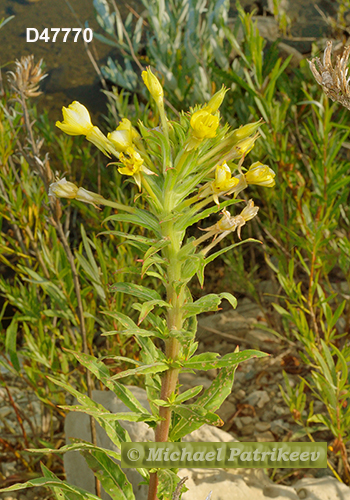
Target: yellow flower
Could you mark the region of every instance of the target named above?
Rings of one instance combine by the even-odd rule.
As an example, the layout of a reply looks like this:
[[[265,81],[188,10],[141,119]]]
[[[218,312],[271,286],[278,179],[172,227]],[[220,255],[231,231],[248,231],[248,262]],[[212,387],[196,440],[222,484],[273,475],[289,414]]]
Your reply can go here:
[[[199,194],[199,198],[204,198],[208,196],[213,195],[213,199],[216,204],[219,205],[219,195],[227,193],[228,191],[232,192],[231,190],[239,183],[239,179],[235,177],[232,177],[230,167],[225,163],[216,165],[215,176],[215,180],[206,184],[200,189]]]
[[[209,112],[204,110],[200,110],[192,114],[190,122],[192,129],[192,134],[194,138],[200,141],[207,138],[212,138],[216,136],[216,131],[218,127],[219,123],[219,118],[213,115]]]
[[[218,193],[222,192],[226,192],[230,190],[238,184],[239,180],[231,175],[231,171],[229,167],[225,162],[221,165],[217,165],[215,173],[215,180],[211,183],[213,188],[214,192]]]
[[[118,152],[125,152],[127,148],[133,146],[133,140],[138,139],[139,135],[132,125],[128,119],[124,118],[120,123],[115,131],[107,134],[109,140],[115,147]]]
[[[81,104],[77,101],[75,101],[69,105],[68,108],[62,107],[63,118],[63,122],[56,121],[56,126],[66,133],[70,135],[86,135],[93,127],[89,113],[86,107]]]
[[[86,107],[81,104],[77,101],[75,101],[67,107],[69,108],[62,107],[63,118],[63,122],[56,121],[56,126],[69,135],[85,135],[87,140],[91,142],[107,156],[109,156],[109,152],[119,156],[111,143],[107,138],[100,130],[97,126],[93,126],[89,113]]]
[[[230,89],[225,88],[224,84],[223,86],[222,84],[222,88],[212,96],[207,105],[203,108],[204,110],[210,112],[208,113],[213,113],[217,111],[221,105],[225,96],[226,92]]]
[[[63,178],[53,183],[49,186],[49,196],[54,196],[57,198],[75,199],[78,201],[80,201],[94,205],[96,207],[95,203],[101,203],[101,200],[105,200],[102,196],[87,190],[81,187],[76,186],[75,184],[68,181],[64,178]]]
[[[132,176],[139,172],[140,168],[144,161],[138,152],[135,151],[132,147],[128,147],[125,152],[126,153],[121,153],[119,158],[120,162],[125,166],[119,167],[118,170],[121,174],[128,175]]]
[[[141,190],[141,170],[146,173],[153,174],[153,172],[142,166],[144,161],[140,154],[131,147],[128,147],[125,152],[120,153],[119,159],[123,166],[118,168],[119,173],[126,175],[133,176],[137,185]]]
[[[245,175],[246,182],[249,184],[254,184],[267,187],[273,187],[275,184],[274,176],[275,178],[275,172],[269,167],[259,162],[254,162],[250,167],[248,171]]]
[[[158,79],[152,72],[150,68],[148,66],[147,71],[143,71],[141,76],[142,76],[144,83],[152,96],[155,100],[157,102],[162,101],[163,99],[163,89]]]

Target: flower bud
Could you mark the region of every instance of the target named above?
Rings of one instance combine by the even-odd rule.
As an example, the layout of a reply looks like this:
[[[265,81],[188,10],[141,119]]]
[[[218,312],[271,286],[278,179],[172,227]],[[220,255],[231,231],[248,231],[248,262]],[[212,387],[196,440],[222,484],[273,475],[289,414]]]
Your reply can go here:
[[[75,199],[79,188],[75,184],[68,181],[64,178],[63,178],[53,183],[49,186],[49,191],[48,196],[54,196],[60,198]]]
[[[247,138],[255,133],[262,123],[262,119],[259,120],[259,121],[242,126],[237,129],[233,131],[231,138],[235,141],[240,141]]]
[[[91,192],[68,181],[64,178],[63,178],[49,185],[49,196],[54,196],[57,198],[75,199],[96,206],[95,203],[100,203],[104,199],[101,195]]]
[[[144,83],[148,89],[150,93],[157,103],[158,102],[163,100],[163,89],[158,79],[152,72],[150,68],[148,66],[147,71],[143,71],[141,76],[142,76]]]
[[[227,157],[224,159],[228,160],[237,159],[242,157],[246,155],[251,151],[254,146],[254,144],[259,135],[258,132],[255,136],[244,139],[235,144],[230,153],[228,153]]]
[[[248,171],[245,175],[245,178],[248,184],[253,184],[268,187],[273,187],[275,184],[274,176],[275,178],[275,172],[269,167],[259,162],[254,162],[250,167]]]
[[[230,89],[225,88],[224,84],[223,86],[222,84],[222,88],[212,96],[207,105],[203,108],[204,110],[210,112],[208,113],[213,113],[217,111],[221,105],[225,96],[226,92]]]
[[[89,113],[86,107],[81,104],[77,101],[75,101],[69,105],[68,108],[62,107],[63,118],[63,122],[56,121],[56,126],[66,133],[70,135],[86,135],[93,127]]]

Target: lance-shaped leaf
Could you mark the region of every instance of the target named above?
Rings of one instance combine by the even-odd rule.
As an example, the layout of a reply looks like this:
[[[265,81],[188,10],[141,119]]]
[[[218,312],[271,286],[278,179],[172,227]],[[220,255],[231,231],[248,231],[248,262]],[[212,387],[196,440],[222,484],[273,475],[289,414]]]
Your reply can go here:
[[[200,406],[205,410],[212,412],[218,409],[231,392],[233,383],[235,368],[222,368],[218,375],[211,385],[196,401],[196,406]],[[182,415],[181,417],[170,431],[170,439],[173,441],[177,441],[189,433],[201,427],[205,422],[199,420],[197,421],[190,421]]]
[[[145,414],[147,411],[141,404],[130,390],[125,386],[116,381],[112,381],[110,378],[110,372],[108,368],[104,363],[93,356],[82,353],[77,353],[73,351],[70,351],[84,367],[88,369],[109,389],[116,394],[121,401],[132,411]]]
[[[113,235],[130,240],[133,240],[141,243],[145,245],[152,246],[158,241],[155,239],[148,238],[140,235],[137,235],[116,230],[111,230],[109,231],[105,231],[101,232],[96,236],[105,235]]]
[[[95,402],[87,396],[74,389],[73,387],[58,379],[48,376],[49,380],[65,389],[77,399],[81,405],[80,411],[84,413],[90,414],[93,412],[96,420],[106,432],[107,434],[115,445],[120,448],[122,442],[130,442],[131,440],[128,432],[116,421],[110,422],[101,417],[106,413],[106,409],[101,405]]]
[[[56,487],[50,487],[53,492],[57,500],[72,500],[76,498],[76,496],[64,491],[60,488]],[[48,469],[42,464],[41,463],[41,467],[43,475],[46,478],[55,480],[57,478],[53,472],[52,472]]]
[[[120,330],[114,330],[106,332],[103,332],[102,336],[106,336],[118,334],[128,335],[143,336],[154,336],[160,338],[164,338],[164,335],[162,335],[158,332],[153,330],[147,330],[139,328],[130,318],[122,313],[118,312],[105,311],[102,313],[112,317],[121,323],[126,329]],[[163,301],[147,301],[141,305],[141,311],[146,303],[145,308],[147,312],[147,304],[151,303],[151,307],[153,310],[152,303],[156,303],[160,302],[162,306]],[[164,304],[169,305],[165,301]]]
[[[151,301],[147,301],[143,302],[140,312],[138,323],[139,325],[143,321],[154,308],[156,306],[170,308],[172,307],[169,303],[162,300],[149,300]],[[158,336],[160,335],[155,335]]]
[[[193,425],[199,424],[199,426],[206,424],[218,426],[222,426],[223,422],[219,416],[209,411],[202,406],[195,404],[191,405],[175,405],[171,408],[175,413],[179,415],[186,420],[191,430],[194,430]]]
[[[184,364],[184,368],[194,370],[208,370],[214,368],[233,367],[241,362],[246,361],[254,357],[264,357],[269,355],[260,351],[252,350],[245,350],[245,351],[226,354],[222,358],[216,359],[218,355],[217,353],[204,353],[194,356],[188,360]]]
[[[148,300],[162,300],[160,295],[155,291],[146,287],[132,283],[120,282],[121,283],[116,283],[109,288],[113,291],[117,291],[131,295],[145,301]]]
[[[69,451],[76,451],[87,450],[87,451],[96,449],[112,457],[116,460],[121,460],[121,454],[111,450],[97,447],[90,443],[80,439],[76,438],[70,438],[73,444],[65,445],[58,449],[54,448],[46,448],[32,449],[32,448],[25,450],[30,453],[51,454],[53,453],[58,454],[63,454]]]
[[[126,377],[126,376],[146,374],[153,374],[160,373],[169,369],[169,365],[163,362],[155,362],[155,363],[147,365],[143,365],[133,369],[129,369],[119,373],[111,377],[111,380],[114,380]]]
[[[175,400],[175,404],[179,404],[184,402],[187,400],[192,398],[196,396],[200,393],[203,388],[203,386],[201,385],[192,388],[178,395]]]
[[[0,492],[6,492],[23,490],[32,487],[42,487],[44,486],[52,488],[58,488],[67,494],[67,498],[71,500],[100,500],[99,497],[81,488],[72,485],[66,482],[59,479],[51,473],[51,477],[46,477],[36,478],[23,483],[15,484],[6,488],[1,488]],[[44,468],[49,472],[48,469]]]
[[[234,296],[229,293],[224,292],[219,294],[209,294],[202,297],[196,301],[192,303],[186,304],[183,308],[184,319],[189,318],[187,317],[195,316],[201,313],[211,311],[217,311],[222,299],[226,299],[230,302],[233,307],[236,307],[237,302]]]
[[[102,222],[105,223],[111,220],[119,222],[125,222],[137,225],[148,229],[152,231],[161,239],[161,235],[159,231],[159,222],[156,217],[144,210],[135,208],[135,214],[115,214],[108,217]]]
[[[142,422],[155,422],[159,420],[156,416],[151,415],[148,413],[143,414],[139,413],[129,412],[125,412],[111,413],[107,411],[103,413],[99,410],[85,408],[83,412],[92,416],[97,419],[100,418],[106,421],[111,422],[119,421]],[[83,408],[79,405],[59,405],[60,408],[65,410],[72,411],[81,412]]]
[[[106,492],[111,496],[112,500],[135,500],[135,497],[133,493],[132,487],[126,476],[118,464],[113,461],[110,457],[103,452],[96,449],[90,451],[82,449],[80,452],[84,457],[88,465],[102,485]]]
[[[121,454],[112,450],[99,447],[95,446],[92,444],[81,439],[71,437],[70,440],[73,444],[66,445],[58,449],[54,448],[27,449],[27,451],[31,453],[49,454],[53,453],[58,454],[63,454],[69,451],[85,451],[87,452],[95,450],[105,454],[106,456],[111,457],[117,461],[121,461]],[[145,478],[149,478],[149,473],[147,469],[141,468],[135,469]]]

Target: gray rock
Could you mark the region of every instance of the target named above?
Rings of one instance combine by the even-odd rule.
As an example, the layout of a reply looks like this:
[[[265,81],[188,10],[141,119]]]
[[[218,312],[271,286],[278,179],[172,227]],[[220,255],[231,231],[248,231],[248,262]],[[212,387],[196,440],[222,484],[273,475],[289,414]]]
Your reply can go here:
[[[268,422],[257,422],[255,425],[255,427],[256,431],[260,432],[264,432],[270,429],[271,428],[271,424]]]
[[[253,435],[254,433],[255,428],[253,423],[242,427],[241,434],[244,436]]]
[[[271,400],[270,399],[266,391],[262,390],[257,390],[255,391],[254,391],[247,397],[245,401],[249,404],[253,406],[257,406],[259,408],[263,408],[265,404],[269,402]]]
[[[298,495],[300,500],[350,500],[350,488],[332,477],[324,477],[322,478],[304,478],[300,480],[293,486]]]
[[[273,434],[269,431],[265,431],[267,432],[260,433],[255,435],[257,443],[258,442],[274,442],[275,440]]]
[[[206,497],[211,490],[212,492],[212,500],[270,500],[272,497],[275,500],[300,500],[298,496],[292,488],[271,484],[267,481],[267,477],[263,477],[263,474],[257,474],[257,469],[250,471],[239,469],[236,471],[242,471],[242,473],[231,470],[213,470],[207,469],[203,470],[195,469],[180,469],[179,474],[180,477],[188,476],[189,478],[185,483],[189,490],[182,495],[182,500],[200,500]]]
[[[242,418],[241,416],[241,421],[243,425],[248,425],[252,423],[253,422],[253,418],[250,416],[243,416]]]

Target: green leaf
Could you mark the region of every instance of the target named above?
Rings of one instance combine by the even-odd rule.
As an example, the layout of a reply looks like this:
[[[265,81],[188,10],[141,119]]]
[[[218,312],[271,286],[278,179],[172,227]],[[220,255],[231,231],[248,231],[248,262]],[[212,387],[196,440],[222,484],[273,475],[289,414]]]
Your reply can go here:
[[[57,478],[56,479],[43,477],[41,478],[36,478],[23,483],[15,484],[6,488],[1,488],[0,492],[6,492],[23,490],[32,487],[39,487],[46,486],[51,488],[56,487],[67,493],[69,496],[70,500],[101,500],[97,496],[81,488],[72,485],[68,483]]]
[[[185,362],[183,366],[184,369],[199,370],[208,370],[214,368],[232,367],[244,361],[246,361],[254,357],[264,357],[269,355],[260,351],[252,350],[246,350],[241,352],[229,353],[225,355],[220,359],[216,359],[218,355],[217,353],[204,353],[194,356]]]
[[[97,447],[90,443],[80,439],[69,437],[73,444],[65,445],[58,449],[54,448],[45,448],[33,449],[31,448],[27,450],[29,453],[52,454],[52,453],[59,454],[63,454],[69,451],[93,450],[95,449],[101,451],[117,460],[121,460],[121,454],[108,449]]]
[[[135,214],[118,214],[112,215],[106,218],[103,222],[104,223],[111,220],[119,222],[125,222],[137,225],[148,229],[154,232],[155,235],[161,239],[162,237],[159,231],[159,223],[158,219],[148,212],[144,210],[135,208]]]
[[[178,395],[175,400],[175,404],[178,404],[183,403],[183,402],[196,396],[202,391],[203,387],[204,386],[200,385],[192,388]]]
[[[102,333],[103,336],[106,336],[118,334],[128,335],[143,336],[154,336],[160,338],[164,338],[164,335],[158,332],[151,330],[147,330],[139,328],[129,317],[120,312],[102,311],[102,313],[108,316],[112,317],[121,323],[126,328],[122,330],[114,330]],[[164,301],[155,301],[156,303],[160,302],[161,303]],[[150,304],[147,301],[146,304]],[[169,303],[164,303],[167,305]],[[142,309],[142,304],[141,309]]]
[[[49,380],[63,388],[76,397],[76,398],[81,405],[81,412],[89,414],[93,414],[96,420],[106,432],[107,434],[115,445],[120,448],[122,442],[131,442],[128,432],[116,421],[110,422],[103,418],[103,415],[108,411],[103,406],[95,402],[85,395],[76,390],[68,384],[62,381],[49,376],[46,376]]]
[[[99,232],[97,236],[104,235],[113,235],[130,240],[133,240],[149,246],[153,246],[157,241],[156,239],[153,239],[142,236],[115,230],[110,230],[112,231],[105,231],[100,233]]]
[[[206,424],[218,426],[222,426],[223,422],[219,416],[207,410],[203,407],[196,404],[186,405],[172,406],[173,411],[187,421],[190,428],[193,424],[202,425]]]
[[[87,451],[83,449],[80,452],[84,457],[88,465],[102,485],[105,490],[112,498],[112,500],[135,500],[135,497],[133,493],[132,487],[126,476],[118,464],[113,461],[110,457],[103,452],[96,449]]]
[[[126,412],[111,413],[106,410],[104,413],[99,410],[90,409],[87,411],[86,407],[84,412],[96,418],[100,418],[106,421],[110,422],[119,421],[142,422],[155,422],[159,419],[149,413],[143,414],[140,413]],[[60,408],[65,410],[79,412],[83,411],[81,405],[59,405]]]
[[[140,325],[143,321],[154,308],[156,306],[170,308],[172,307],[169,303],[162,300],[159,300],[155,299],[157,300],[152,300],[143,302],[140,312],[138,322]]]
[[[16,348],[17,340],[17,333],[18,325],[16,315],[12,320],[6,331],[5,346],[6,352],[9,356],[13,366],[16,371],[20,373],[20,365],[17,353],[17,346]]]
[[[222,368],[216,378],[211,385],[196,401],[196,405],[201,407],[211,412],[216,411],[230,394],[231,394],[234,376],[236,367],[231,367],[229,368]],[[170,431],[170,437],[174,442],[191,432],[201,427],[204,423],[199,421],[195,422],[189,422],[182,416]]]
[[[55,487],[51,487],[51,489],[55,495],[55,496],[57,500],[61,500],[65,499],[70,500],[72,499],[72,495],[68,494],[65,492],[60,488]],[[44,477],[47,478],[55,480],[57,478],[54,473],[53,473],[46,468],[42,463],[41,467]]]
[[[155,291],[146,287],[132,283],[125,283],[121,282],[115,284],[110,287],[110,290],[124,293],[129,294],[142,300],[162,300],[160,295]]]
[[[195,316],[201,313],[211,311],[217,311],[218,307],[221,302],[220,297],[216,294],[207,294],[196,301],[190,304],[186,304],[183,308],[183,318],[185,319],[192,316]]]
[[[153,374],[160,373],[169,369],[169,367],[166,363],[162,362],[155,362],[155,363],[148,365],[139,366],[139,367],[133,369],[129,369],[119,373],[111,377],[111,380],[114,380],[126,377],[126,376],[137,375]]]
[[[116,394],[121,401],[132,411],[142,413],[147,413],[147,411],[141,404],[130,390],[125,386],[116,381],[111,381],[109,369],[107,367],[104,363],[93,356],[82,353],[78,353],[69,350],[84,367],[88,369],[109,389]]]

